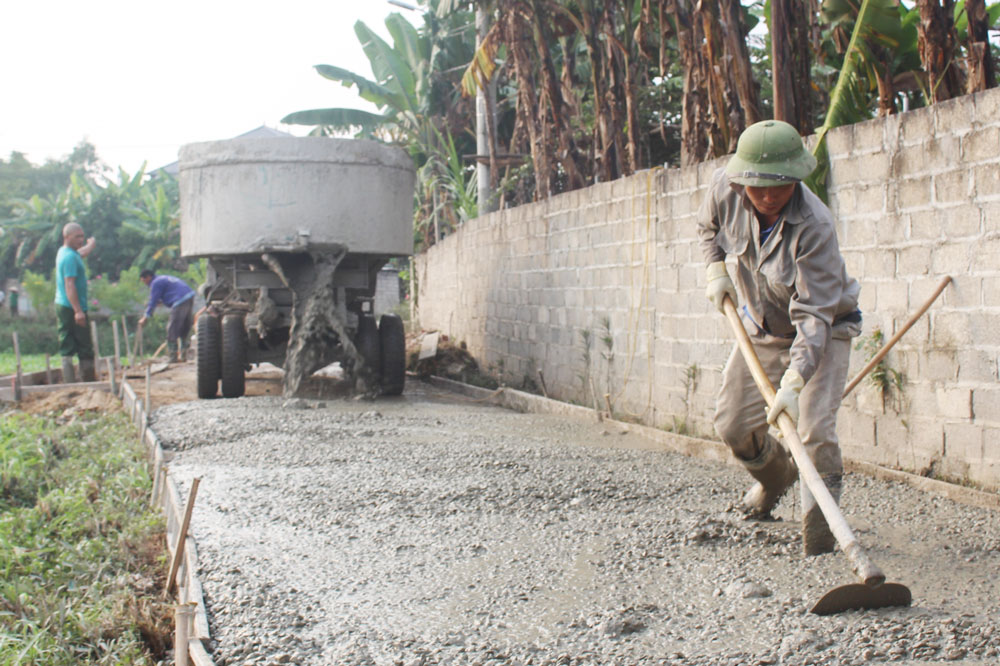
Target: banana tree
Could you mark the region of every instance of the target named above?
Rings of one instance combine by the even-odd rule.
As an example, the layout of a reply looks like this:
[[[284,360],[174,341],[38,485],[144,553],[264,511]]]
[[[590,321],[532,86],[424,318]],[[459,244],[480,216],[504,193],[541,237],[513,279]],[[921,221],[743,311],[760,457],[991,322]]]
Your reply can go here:
[[[462,154],[454,145],[456,133],[450,128],[454,104],[448,97],[449,86],[435,85],[443,69],[450,69],[473,51],[471,47],[464,50],[454,44],[440,45],[453,36],[446,32],[436,32],[442,26],[431,14],[425,15],[427,34],[420,32],[397,12],[384,20],[393,42],[392,46],[359,20],[355,25],[355,32],[372,69],[372,79],[333,65],[317,65],[316,70],[323,77],[356,89],[360,97],[376,105],[378,113],[342,108],[313,109],[292,113],[281,119],[284,123],[314,126],[313,133],[327,135],[347,131],[355,132],[358,137],[380,140],[404,146],[409,152],[421,177],[434,173],[434,178],[417,185],[416,226],[440,226],[451,222],[452,209],[435,205],[425,205],[424,199],[450,201],[449,205],[461,209],[456,220],[468,215],[463,203],[450,200],[441,188],[464,192],[471,177],[468,169],[440,168],[441,164],[452,165],[451,153]],[[442,183],[449,178],[456,180],[446,186]],[[431,169],[422,168],[429,162],[435,163]],[[467,39],[461,33],[456,39]]]
[[[139,203],[122,203],[121,210],[126,216],[121,225],[141,237],[142,249],[132,264],[144,268],[166,267],[176,261],[180,253],[180,229],[178,201],[168,196],[167,191],[162,183],[157,183],[154,189],[147,187],[142,190]]]

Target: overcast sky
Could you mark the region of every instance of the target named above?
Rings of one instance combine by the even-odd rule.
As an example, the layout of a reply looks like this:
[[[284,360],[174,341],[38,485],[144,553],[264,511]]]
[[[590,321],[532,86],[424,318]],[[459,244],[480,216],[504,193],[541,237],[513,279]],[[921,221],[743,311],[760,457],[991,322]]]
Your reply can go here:
[[[284,0],[276,2],[221,0],[174,0],[168,3],[130,0],[34,0],[5,3],[0,41],[0,157],[7,159],[11,151],[23,151],[34,164],[65,156],[83,139],[90,140],[105,163],[134,173],[145,160],[151,170],[176,160],[177,150],[183,143],[229,138],[264,125],[303,135],[308,129],[278,124],[285,114],[305,109],[344,106],[376,110],[358,98],[356,92],[319,76],[312,66],[330,63],[370,77],[372,73],[352,27],[360,19],[391,43],[383,19],[395,11],[421,25],[420,15],[379,0]]]

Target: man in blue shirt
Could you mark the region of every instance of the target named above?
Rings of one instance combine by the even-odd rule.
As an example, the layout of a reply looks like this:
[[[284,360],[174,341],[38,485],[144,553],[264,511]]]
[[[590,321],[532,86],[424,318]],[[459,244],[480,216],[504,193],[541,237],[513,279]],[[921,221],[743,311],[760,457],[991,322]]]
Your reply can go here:
[[[184,357],[184,341],[190,333],[193,322],[192,311],[194,292],[182,279],[168,275],[156,276],[154,271],[146,269],[140,273],[140,278],[145,285],[150,288],[150,298],[144,315],[139,321],[140,326],[144,325],[160,301],[170,309],[167,332],[167,343],[169,362],[181,361]]]
[[[84,231],[79,224],[70,222],[63,227],[63,246],[59,249],[56,259],[56,293],[55,300],[58,323],[59,351],[62,358],[63,383],[71,383],[75,381],[73,362],[74,354],[79,358],[81,379],[85,381],[95,381],[94,349],[88,328],[87,274],[83,259],[97,246],[94,237],[85,240]]]

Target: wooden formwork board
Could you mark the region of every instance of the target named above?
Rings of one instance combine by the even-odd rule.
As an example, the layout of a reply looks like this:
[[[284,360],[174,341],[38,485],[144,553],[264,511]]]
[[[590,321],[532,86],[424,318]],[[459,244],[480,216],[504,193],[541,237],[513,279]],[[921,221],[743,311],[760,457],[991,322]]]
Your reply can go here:
[[[152,502],[163,510],[166,521],[167,544],[169,559],[173,558],[182,522],[184,506],[176,481],[169,475],[164,460],[164,452],[160,442],[154,431],[149,427],[143,401],[139,399],[133,387],[126,380],[122,383],[120,394],[123,405],[131,420],[140,432],[141,442],[146,449],[154,482]],[[211,638],[202,585],[197,576],[197,548],[193,539],[186,539],[177,575],[177,604],[192,603],[196,604],[188,645],[190,661],[197,666],[214,666],[213,660],[204,645]]]

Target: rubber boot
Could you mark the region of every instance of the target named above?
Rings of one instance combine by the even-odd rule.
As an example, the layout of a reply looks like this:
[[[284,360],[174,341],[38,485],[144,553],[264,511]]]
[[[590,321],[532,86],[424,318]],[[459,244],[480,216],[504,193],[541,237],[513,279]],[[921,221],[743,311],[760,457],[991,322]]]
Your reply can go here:
[[[801,490],[803,517],[802,521],[803,553],[806,557],[833,552],[836,541],[820,508],[808,488],[803,484]],[[839,504],[842,488],[842,474],[829,474],[821,476],[834,501]]]
[[[168,359],[168,363],[175,363],[179,361],[178,352],[178,344],[176,340],[174,341],[168,341],[167,344]]]
[[[755,459],[741,461],[745,468],[758,481],[747,492],[743,499],[743,508],[746,516],[751,519],[769,519],[771,512],[785,492],[794,484],[797,478],[797,470],[789,454],[778,442],[766,434],[760,452]]]
[[[75,383],[76,380],[73,357],[71,356],[61,357],[62,371],[62,383]]]
[[[96,381],[95,363],[94,359],[80,359],[80,374],[82,382],[92,382]]]

